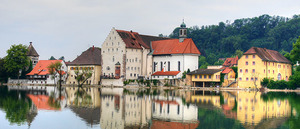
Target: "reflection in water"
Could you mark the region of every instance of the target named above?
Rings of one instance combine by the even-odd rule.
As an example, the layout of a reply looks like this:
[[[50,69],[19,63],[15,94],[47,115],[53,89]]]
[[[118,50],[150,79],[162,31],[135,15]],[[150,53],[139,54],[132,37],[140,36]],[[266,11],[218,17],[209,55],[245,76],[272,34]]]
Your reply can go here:
[[[87,127],[92,128],[99,126],[103,129],[142,128],[162,129],[167,128],[189,129],[204,128],[291,128],[300,123],[297,115],[300,109],[298,108],[300,97],[296,94],[272,93],[250,92],[246,91],[230,92],[200,91],[181,90],[139,89],[105,88],[79,88],[67,87],[61,90],[54,87],[38,87],[30,86],[26,87],[0,87],[0,109],[5,111],[7,120],[12,124],[24,125],[26,122],[29,127],[38,114],[39,110],[55,111],[54,113],[64,110],[70,110],[83,121],[85,122]],[[68,127],[67,124],[62,126]]]

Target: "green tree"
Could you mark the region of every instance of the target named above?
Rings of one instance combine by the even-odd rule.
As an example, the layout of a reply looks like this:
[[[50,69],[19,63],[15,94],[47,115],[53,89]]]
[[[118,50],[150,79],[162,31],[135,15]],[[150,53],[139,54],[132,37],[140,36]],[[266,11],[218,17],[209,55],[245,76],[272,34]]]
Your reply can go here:
[[[4,66],[4,60],[0,58],[0,82],[6,82],[8,78],[8,75]]]
[[[56,76],[58,73],[59,79],[58,77],[59,81],[58,79],[59,88],[60,90],[62,81],[62,77],[64,73],[64,72],[62,68],[62,63],[58,61],[54,62],[56,63],[52,63],[47,67],[49,72],[52,76],[52,77],[54,80],[55,86],[57,83],[55,81]]]
[[[240,50],[236,50],[234,55],[235,56],[233,57],[238,56],[238,58],[242,57],[242,56],[244,52]]]
[[[75,74],[75,78],[77,82],[79,88],[80,86],[82,89],[83,83],[84,85],[87,81],[88,84],[87,80],[92,77],[92,71],[87,69],[78,69],[78,67],[76,67]]]
[[[30,63],[30,59],[26,56],[28,50],[27,47],[27,46],[20,44],[18,45],[12,45],[7,51],[7,55],[4,59],[4,66],[7,71],[8,72],[10,77],[14,78],[18,76],[19,74],[19,70],[23,70],[23,71],[28,67]]]
[[[291,58],[295,64],[296,61],[300,61],[300,35],[299,37],[295,43],[293,43],[293,49],[292,49],[290,54]]]

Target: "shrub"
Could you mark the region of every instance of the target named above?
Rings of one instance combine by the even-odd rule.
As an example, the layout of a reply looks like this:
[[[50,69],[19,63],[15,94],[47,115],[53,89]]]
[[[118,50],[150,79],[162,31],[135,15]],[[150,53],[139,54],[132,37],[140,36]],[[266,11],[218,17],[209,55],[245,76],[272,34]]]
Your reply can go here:
[[[261,80],[261,85],[265,87],[267,86],[271,79],[267,78],[263,78],[262,82]]]

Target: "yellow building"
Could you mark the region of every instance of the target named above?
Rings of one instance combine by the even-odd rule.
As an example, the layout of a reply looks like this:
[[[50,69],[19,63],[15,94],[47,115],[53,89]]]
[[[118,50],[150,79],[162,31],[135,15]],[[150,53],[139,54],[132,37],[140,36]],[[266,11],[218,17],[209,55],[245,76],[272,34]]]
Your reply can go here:
[[[76,77],[75,71],[90,70],[92,73],[92,77],[88,79],[85,83],[85,84],[94,85],[100,85],[100,79],[102,66],[101,68],[101,49],[99,48],[92,47],[85,51],[79,56],[76,59],[69,63],[67,63],[68,69],[68,77],[66,83],[66,84],[73,85],[77,85],[77,80],[76,82],[75,75]]]
[[[292,73],[292,69],[291,62],[283,56],[278,52],[276,51],[263,48],[252,47],[246,52],[243,55],[238,61],[238,84],[239,88],[256,88],[254,87],[260,88],[261,86],[260,81],[264,78],[270,78],[276,80],[288,80]]]
[[[233,83],[235,83],[235,78],[236,74],[233,69],[227,67],[221,72],[226,75],[224,77],[224,83],[223,81],[222,86],[233,86]]]
[[[239,93],[237,97],[237,104],[238,102],[237,109],[237,119],[242,123],[245,125],[256,125],[260,123],[264,120],[274,118],[280,118],[284,117],[287,118],[290,116],[291,112],[291,106],[288,100],[289,99],[277,99],[265,101],[261,98],[261,92],[253,92],[239,91]]]
[[[220,75],[223,70],[221,69],[198,69],[189,73],[187,74],[193,78],[191,79],[193,87],[208,87],[213,86],[220,85]]]

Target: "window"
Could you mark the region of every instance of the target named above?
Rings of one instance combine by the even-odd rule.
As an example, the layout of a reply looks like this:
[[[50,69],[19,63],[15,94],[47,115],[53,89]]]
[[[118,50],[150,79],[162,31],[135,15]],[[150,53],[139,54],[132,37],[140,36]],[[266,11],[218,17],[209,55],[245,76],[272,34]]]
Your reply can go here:
[[[245,69],[245,73],[248,73],[248,69]]]
[[[249,79],[250,78],[246,77],[246,81],[249,81]]]
[[[204,75],[204,79],[208,78],[207,77],[207,75]]]
[[[161,69],[160,69],[162,72],[163,68],[163,62],[161,62]]]
[[[153,69],[154,73],[156,70],[156,63],[154,61],[153,66],[154,66]]]
[[[270,70],[268,70],[268,73],[270,73]]]
[[[248,61],[247,62],[246,60],[245,65],[248,65]]]
[[[178,61],[178,71],[180,71],[180,61]]]
[[[197,78],[197,75],[195,75],[195,78]]]
[[[242,69],[240,69],[240,73],[242,73]]]
[[[242,81],[242,78],[240,76],[239,80]]]
[[[246,55],[246,59],[248,59],[248,55]]]
[[[137,62],[137,58],[135,58],[135,62]]]
[[[170,71],[170,60],[168,63],[168,71]]]
[[[264,73],[266,73],[266,70],[264,68]]]
[[[114,63],[115,59],[114,56],[113,56],[112,60]]]
[[[254,58],[252,59],[255,59],[255,55],[251,56]]]
[[[211,79],[211,75],[209,75],[209,79]]]
[[[273,75],[275,73],[274,69],[273,71]]]
[[[252,65],[255,65],[255,61],[254,62],[253,60]]]
[[[253,81],[253,77],[251,77],[251,81]]]
[[[252,69],[252,73],[255,73],[255,69]]]

